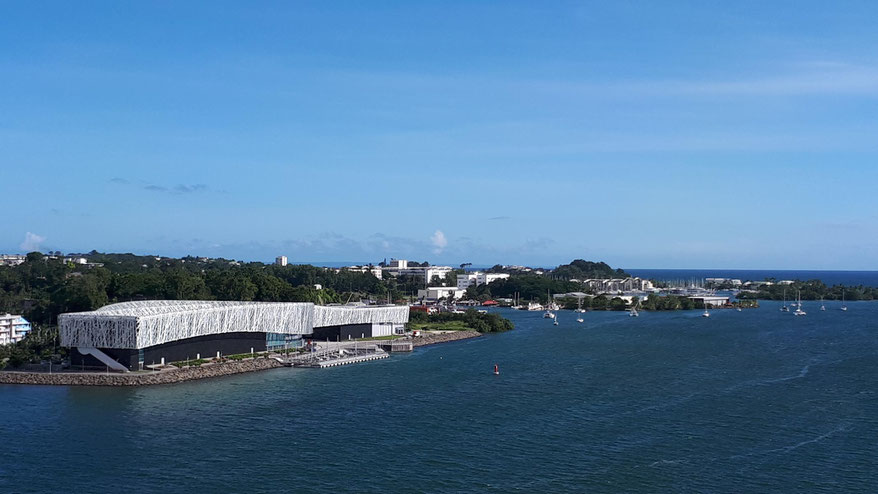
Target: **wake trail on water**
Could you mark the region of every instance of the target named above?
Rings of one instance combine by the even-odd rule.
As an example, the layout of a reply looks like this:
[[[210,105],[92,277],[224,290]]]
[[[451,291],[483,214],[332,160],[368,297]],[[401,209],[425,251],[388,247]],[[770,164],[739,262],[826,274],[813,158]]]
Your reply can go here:
[[[811,366],[822,363],[813,361],[804,366],[798,373],[794,375],[775,378],[759,379],[749,380],[726,388],[724,392],[732,392],[744,388],[756,386],[764,386],[791,381],[804,378],[808,376]]]
[[[707,462],[714,462],[722,460],[735,460],[753,457],[766,457],[757,464],[761,464],[767,461],[767,456],[777,453],[786,454],[808,445],[818,443],[840,432],[848,432],[849,426],[845,423],[841,423],[836,428],[812,438],[787,446],[776,448],[755,451],[723,457],[717,457],[706,459]],[[690,460],[683,458],[670,460],[668,459],[663,459],[650,463],[648,467],[653,467],[670,466],[682,464],[689,464]],[[752,467],[755,465],[748,465],[747,468]]]

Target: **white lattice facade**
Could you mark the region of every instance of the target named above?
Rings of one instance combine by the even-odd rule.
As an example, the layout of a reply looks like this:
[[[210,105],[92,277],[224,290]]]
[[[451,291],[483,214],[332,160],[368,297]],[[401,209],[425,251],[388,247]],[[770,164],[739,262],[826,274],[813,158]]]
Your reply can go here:
[[[404,306],[373,307],[319,306],[309,303],[202,301],[139,301],[113,304],[91,312],[60,314],[59,326],[62,345],[76,347],[139,349],[195,337],[243,332],[311,335],[314,327],[337,326],[368,323],[404,323],[408,321],[409,308]]]

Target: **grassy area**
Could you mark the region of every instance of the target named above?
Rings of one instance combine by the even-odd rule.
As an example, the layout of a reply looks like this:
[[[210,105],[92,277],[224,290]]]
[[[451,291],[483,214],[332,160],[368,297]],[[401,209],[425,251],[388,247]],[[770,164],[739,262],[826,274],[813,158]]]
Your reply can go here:
[[[177,362],[173,362],[170,364],[180,368],[187,366],[193,366],[197,367],[207,362],[207,360],[203,359],[199,359],[195,360],[190,360]]]
[[[404,337],[403,335],[389,335],[385,336],[376,337],[362,338],[358,338],[355,340],[360,341],[364,341],[387,340],[391,340],[399,338]]]

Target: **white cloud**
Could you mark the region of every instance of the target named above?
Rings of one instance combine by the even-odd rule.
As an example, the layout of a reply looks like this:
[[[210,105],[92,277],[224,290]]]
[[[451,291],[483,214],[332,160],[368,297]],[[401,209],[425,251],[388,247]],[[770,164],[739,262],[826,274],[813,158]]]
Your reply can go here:
[[[24,240],[19,247],[24,251],[28,252],[39,251],[41,245],[46,239],[46,237],[35,234],[31,232],[27,232],[25,236]]]
[[[434,247],[433,252],[439,255],[448,244],[448,242],[444,234],[441,230],[436,230],[434,234],[430,238],[431,242]]]

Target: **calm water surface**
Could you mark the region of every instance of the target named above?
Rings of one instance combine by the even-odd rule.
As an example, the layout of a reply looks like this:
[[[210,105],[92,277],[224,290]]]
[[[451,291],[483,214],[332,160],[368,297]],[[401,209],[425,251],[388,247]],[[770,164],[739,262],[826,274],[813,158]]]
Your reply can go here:
[[[806,318],[778,312],[778,304],[764,301],[762,309],[742,311],[716,310],[708,320],[698,312],[646,313],[631,319],[623,313],[587,313],[583,324],[576,324],[574,313],[562,311],[558,328],[534,313],[505,311],[519,326],[510,333],[421,349],[382,361],[325,370],[282,369],[186,384],[134,389],[0,386],[0,492],[413,492],[623,492],[878,492],[878,396],[878,303],[850,303],[846,314],[830,303],[826,313],[805,302]],[[501,376],[491,374],[493,363],[500,364]]]

